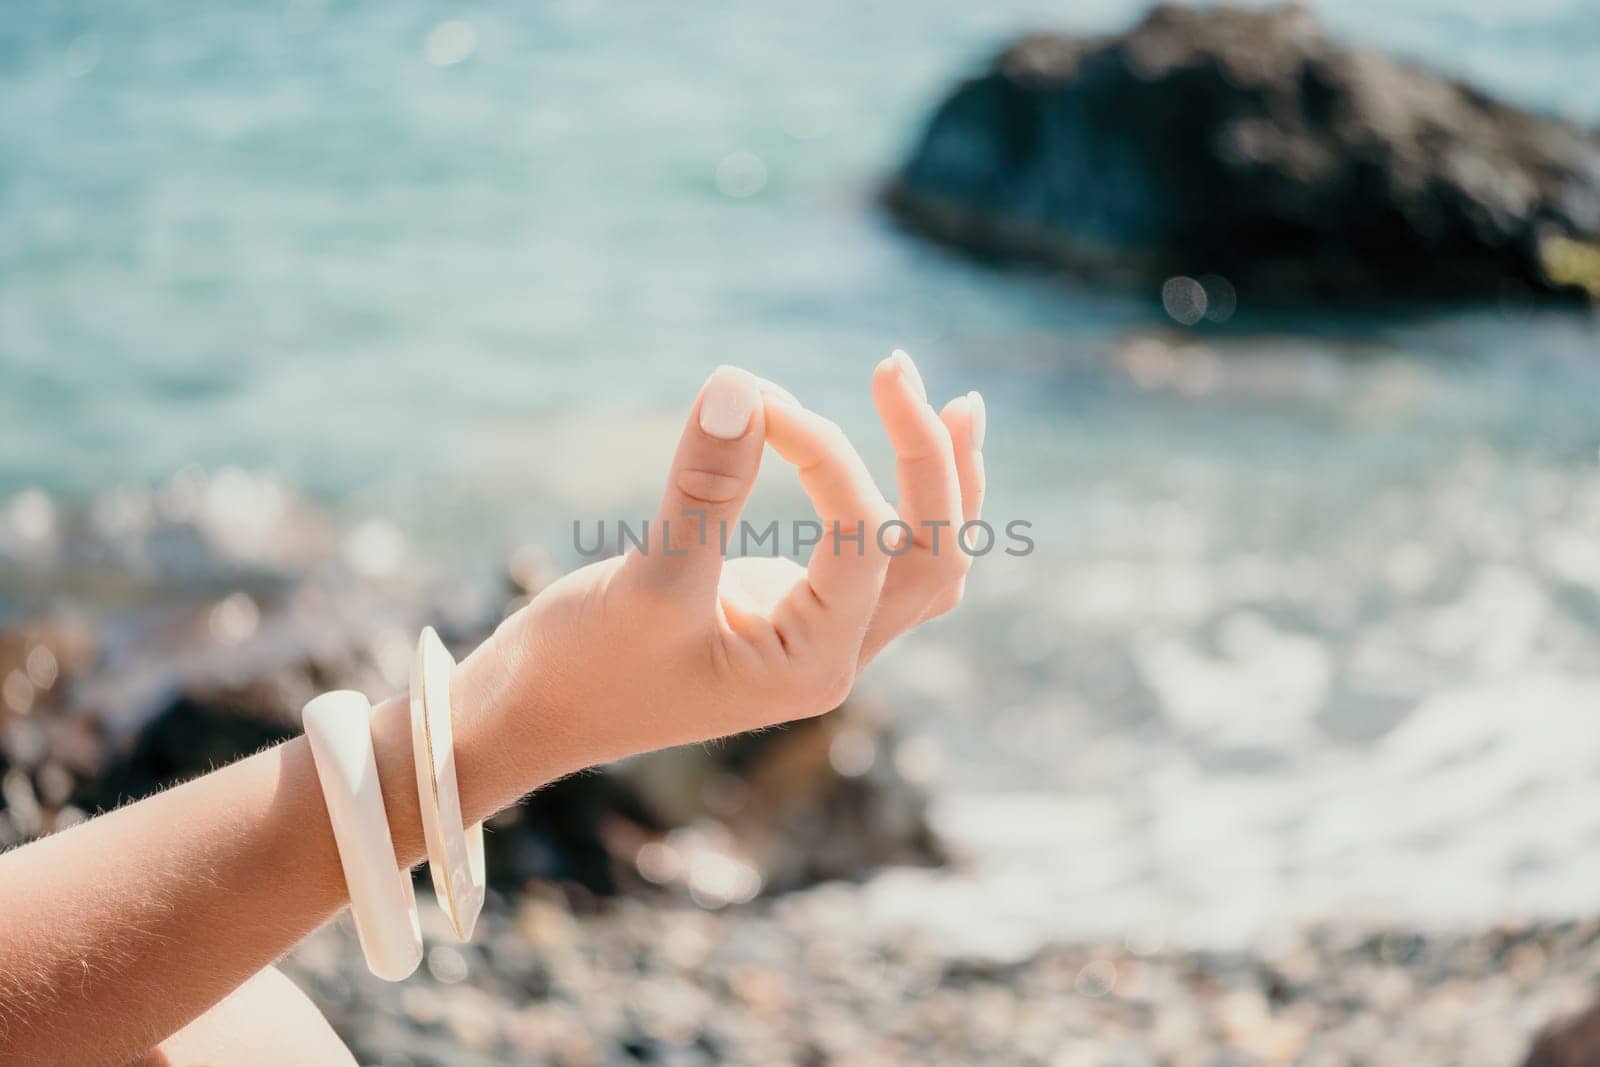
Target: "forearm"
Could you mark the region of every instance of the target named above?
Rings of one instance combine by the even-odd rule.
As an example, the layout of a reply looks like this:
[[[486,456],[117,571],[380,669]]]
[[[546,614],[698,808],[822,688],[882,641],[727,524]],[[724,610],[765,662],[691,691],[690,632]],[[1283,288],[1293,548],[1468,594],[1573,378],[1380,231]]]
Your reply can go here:
[[[309,745],[300,737],[0,858],[0,1062],[121,1063],[181,1027],[336,913],[347,901],[344,878]],[[507,694],[497,681],[504,673],[487,653],[470,659],[456,675],[457,748],[465,815],[473,822],[510,803],[529,788],[581,766],[570,732],[551,726],[533,758],[495,734]],[[374,714],[373,737],[397,864],[409,868],[424,857],[406,701],[399,697],[382,704]]]
[[[129,1058],[190,1020],[335,912],[342,902],[342,873],[307,744],[296,739],[243,761],[0,858],[0,902],[7,932],[0,949],[4,1033],[0,1045],[20,1062],[97,1062]]]

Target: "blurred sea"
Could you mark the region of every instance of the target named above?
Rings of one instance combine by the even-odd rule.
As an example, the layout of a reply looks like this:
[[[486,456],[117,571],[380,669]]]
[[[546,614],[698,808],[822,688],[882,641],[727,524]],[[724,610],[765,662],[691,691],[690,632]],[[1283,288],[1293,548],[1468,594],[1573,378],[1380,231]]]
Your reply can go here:
[[[1600,884],[1600,332],[1582,313],[1477,306],[1391,317],[1266,313],[1245,305],[1227,326],[1180,332],[1155,300],[960,261],[894,232],[871,199],[952,80],[1023,28],[1121,29],[1141,4],[1036,2],[755,5],[232,3],[34,3],[0,21],[0,500],[37,488],[66,504],[195,465],[268,471],[315,494],[352,521],[383,517],[441,569],[479,580],[511,544],[534,540],[570,563],[572,520],[648,515],[682,412],[710,367],[729,361],[771,376],[854,431],[885,480],[893,474],[866,395],[872,363],[898,345],[916,355],[934,394],[981,389],[989,400],[990,516],[1034,523],[1035,554],[982,561],[962,610],[887,654],[863,686],[899,707],[917,743],[892,757],[937,781],[944,825],[974,862],[958,877],[892,873],[868,890],[872,907],[998,943],[1050,931],[1226,943],[1328,915],[1446,923],[1595,910]],[[1317,8],[1344,35],[1419,57],[1522,104],[1599,122],[1600,8],[1583,0],[1364,0]],[[797,515],[793,483],[778,476],[753,509],[766,516]]]

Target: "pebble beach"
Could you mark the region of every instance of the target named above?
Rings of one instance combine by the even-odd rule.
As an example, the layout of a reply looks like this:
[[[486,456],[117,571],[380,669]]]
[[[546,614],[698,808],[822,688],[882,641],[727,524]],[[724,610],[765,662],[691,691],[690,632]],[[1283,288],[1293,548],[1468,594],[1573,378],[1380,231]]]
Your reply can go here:
[[[1510,925],[1476,933],[1428,934],[1390,928],[1325,927],[1306,931],[1273,951],[1201,953],[1127,942],[1041,945],[1022,958],[1003,961],[951,954],[925,939],[861,928],[851,887],[832,885],[717,914],[666,902],[626,901],[599,914],[576,915],[557,894],[540,894],[488,911],[474,944],[454,947],[439,928],[418,977],[397,988],[368,976],[347,922],[322,930],[282,964],[323,1006],[365,1064],[470,1067],[519,1062],[585,1065],[742,1063],[867,1065],[992,1063],[1054,1067],[1235,1067],[1451,1064],[1460,1067],[1515,1067],[1548,1021],[1588,1006],[1600,964],[1600,922]]]

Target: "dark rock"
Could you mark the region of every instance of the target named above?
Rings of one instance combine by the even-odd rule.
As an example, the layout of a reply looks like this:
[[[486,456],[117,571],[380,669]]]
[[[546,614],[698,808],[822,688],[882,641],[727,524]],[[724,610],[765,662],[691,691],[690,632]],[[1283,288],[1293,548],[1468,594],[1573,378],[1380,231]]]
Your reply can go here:
[[[615,838],[642,839],[668,830],[642,801],[613,774],[603,770],[572,776],[545,787],[524,803],[500,813],[489,821],[485,838],[486,862],[490,883],[504,890],[518,890],[531,881],[555,882],[580,887],[587,894],[603,897],[642,887],[629,850],[618,846]]]
[[[299,732],[286,715],[263,712],[249,705],[187,694],[179,697],[138,735],[130,753],[112,760],[104,772],[83,782],[75,794],[76,805],[94,814],[148,796],[173,784],[201,775],[289,738]]]
[[[741,900],[740,886],[708,888],[695,880],[697,863],[742,864],[755,873],[760,892],[784,891],[828,880],[857,878],[883,865],[938,865],[946,856],[926,821],[925,796],[882,758],[858,775],[842,774],[829,758],[835,740],[845,733],[874,748],[888,750],[895,736],[882,719],[856,701],[826,716],[705,746],[685,746],[653,753],[552,784],[490,823],[486,842],[491,879],[505,889],[516,888],[528,880],[568,882],[600,897],[645,888],[649,882],[683,890],[712,906]],[[648,844],[670,859],[665,869],[653,869],[639,857]]]
[[[935,238],[978,253],[1037,260],[1151,289],[1170,278],[1196,278],[1230,302],[1443,300],[1600,290],[1600,136],[1572,123],[1528,113],[1417,66],[1335,41],[1298,5],[1261,10],[1162,5],[1126,34],[1093,40],[1031,35],[1006,48],[987,72],[959,86],[937,111],[911,159],[889,189],[889,205],[906,224]]]
[[[1600,1067],[1600,1006],[1595,1006],[1552,1025],[1539,1035],[1524,1062],[1522,1067]]]

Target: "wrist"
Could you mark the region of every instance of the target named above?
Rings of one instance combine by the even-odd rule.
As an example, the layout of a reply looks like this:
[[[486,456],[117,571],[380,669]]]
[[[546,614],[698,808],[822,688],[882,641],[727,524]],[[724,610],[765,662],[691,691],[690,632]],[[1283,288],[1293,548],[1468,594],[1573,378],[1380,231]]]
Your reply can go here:
[[[463,816],[469,824],[486,818],[511,805],[536,788],[592,764],[580,731],[555,693],[550,674],[541,667],[531,643],[521,639],[517,620],[502,626],[458,664],[452,680],[452,716]]]
[[[547,675],[537,668],[527,643],[517,639],[518,627],[506,626],[494,634],[457,665],[451,688],[452,729],[463,820],[469,826],[511,805],[535,788],[604,759],[586,748],[584,733],[553,697]],[[408,694],[400,694],[375,707],[372,722],[374,752],[397,863],[412,868],[427,858],[417,786]]]

